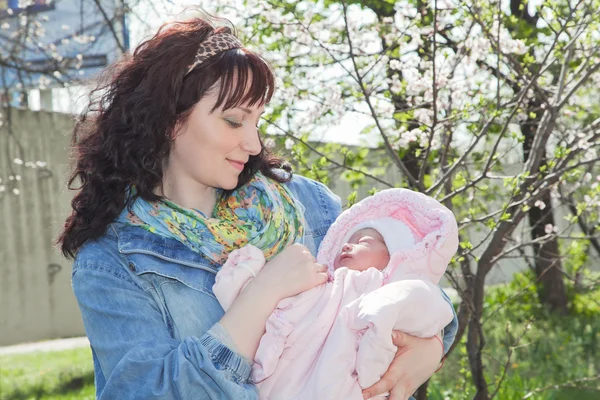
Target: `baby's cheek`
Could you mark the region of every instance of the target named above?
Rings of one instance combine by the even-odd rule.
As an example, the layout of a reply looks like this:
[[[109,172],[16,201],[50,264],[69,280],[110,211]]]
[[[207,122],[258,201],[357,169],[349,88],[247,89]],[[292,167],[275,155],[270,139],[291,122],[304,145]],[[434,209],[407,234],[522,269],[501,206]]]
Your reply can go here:
[[[388,264],[390,259],[389,255],[386,253],[376,253],[375,258],[374,267],[378,269],[378,270],[382,270],[387,267]]]
[[[343,260],[349,265],[344,265],[353,270],[363,271],[373,267],[378,268],[380,262],[379,258],[374,252],[366,251],[358,251],[351,259]]]
[[[333,269],[336,270],[340,267],[340,258],[341,254],[339,254],[334,258],[333,265]]]

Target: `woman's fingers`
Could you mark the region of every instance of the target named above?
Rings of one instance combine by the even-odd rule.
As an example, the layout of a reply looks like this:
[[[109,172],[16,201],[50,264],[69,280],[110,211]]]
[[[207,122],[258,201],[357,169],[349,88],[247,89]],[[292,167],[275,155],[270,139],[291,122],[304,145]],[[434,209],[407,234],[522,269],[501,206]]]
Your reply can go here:
[[[392,336],[392,341],[395,346],[399,347],[399,348],[404,346],[407,344],[407,340],[409,339],[407,335],[400,331],[393,331]]]
[[[328,281],[329,279],[328,268],[326,265],[318,264],[317,263],[318,269],[317,269],[320,280],[319,278],[319,281],[320,283],[324,283]]]
[[[392,337],[392,341],[398,348],[396,355],[390,366],[386,372],[378,382],[363,391],[363,397],[366,399],[390,391],[390,399],[396,399],[391,397],[393,393],[398,398],[409,398],[406,394],[406,388],[398,384],[404,374],[402,368],[398,368],[398,357],[407,350],[406,345],[410,338],[409,336],[399,331],[393,331]],[[409,383],[404,382],[405,385]]]
[[[398,386],[396,386],[390,390],[390,394],[389,395],[388,400],[408,400],[410,396],[402,386],[396,385]]]
[[[393,377],[394,373],[389,369],[382,377],[380,380],[370,387],[364,390],[363,391],[363,398],[367,399],[390,391],[398,381],[398,377]]]

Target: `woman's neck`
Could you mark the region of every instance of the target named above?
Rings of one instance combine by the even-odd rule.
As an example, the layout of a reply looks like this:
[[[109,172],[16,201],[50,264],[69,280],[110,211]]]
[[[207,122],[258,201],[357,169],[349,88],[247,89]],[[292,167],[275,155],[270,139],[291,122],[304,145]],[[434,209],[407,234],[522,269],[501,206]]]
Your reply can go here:
[[[174,203],[184,208],[195,209],[200,211],[207,216],[211,218],[216,201],[217,196],[216,189],[212,187],[204,185],[191,178],[191,177],[173,174],[169,174],[167,170],[163,178],[162,187],[158,189],[158,194],[163,196]]]

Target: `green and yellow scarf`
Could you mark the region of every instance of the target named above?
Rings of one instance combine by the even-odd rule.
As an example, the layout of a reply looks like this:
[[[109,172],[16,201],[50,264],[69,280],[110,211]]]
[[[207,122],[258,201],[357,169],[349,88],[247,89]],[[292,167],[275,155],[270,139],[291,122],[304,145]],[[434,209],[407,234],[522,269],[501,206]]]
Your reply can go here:
[[[225,199],[220,195],[211,217],[207,217],[198,210],[183,208],[167,200],[156,202],[149,202],[138,197],[133,203],[131,212],[124,214],[120,221],[129,225],[138,226],[161,236],[178,240],[194,251],[203,255],[210,260],[218,264],[224,263],[230,252],[250,243],[262,250],[267,260],[271,259],[287,246],[296,242],[304,236],[304,217],[296,200],[285,185],[266,177],[258,171],[249,183],[238,189]]]

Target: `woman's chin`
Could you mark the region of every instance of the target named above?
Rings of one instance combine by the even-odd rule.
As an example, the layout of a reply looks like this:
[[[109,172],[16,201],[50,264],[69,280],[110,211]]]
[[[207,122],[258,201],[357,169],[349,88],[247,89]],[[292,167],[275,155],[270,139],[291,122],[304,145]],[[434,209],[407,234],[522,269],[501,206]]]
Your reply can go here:
[[[228,178],[224,179],[220,179],[220,186],[219,188],[223,190],[231,190],[235,189],[238,184],[238,178],[237,176],[233,178],[226,177]]]

